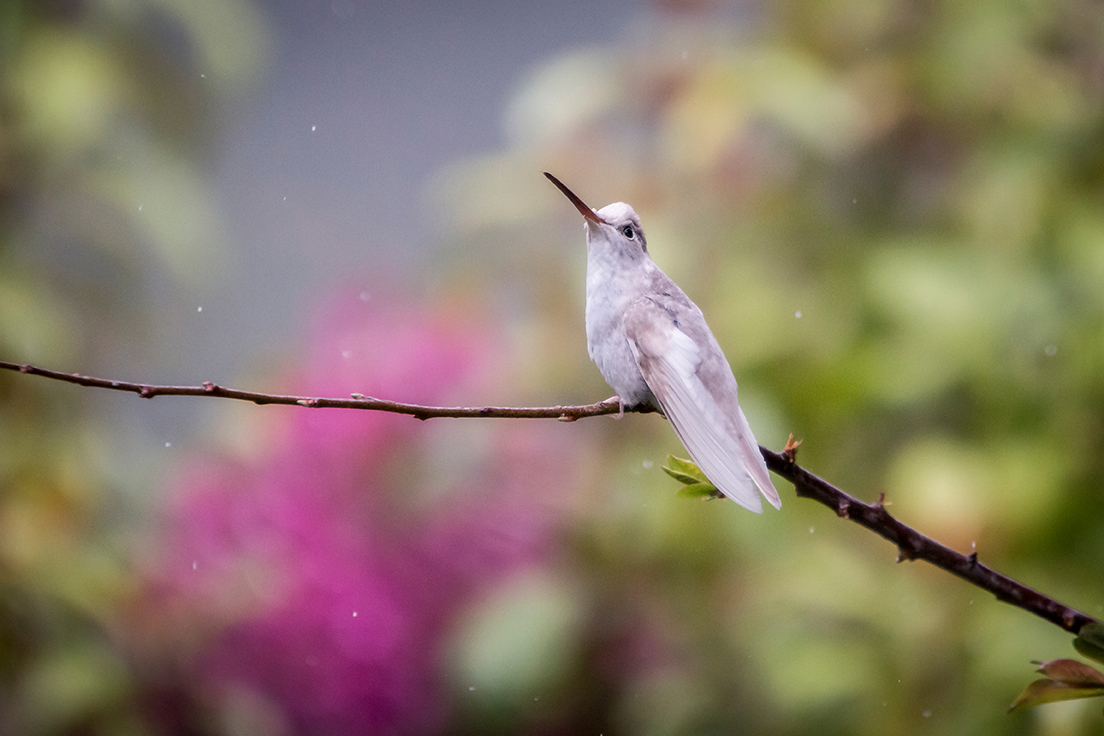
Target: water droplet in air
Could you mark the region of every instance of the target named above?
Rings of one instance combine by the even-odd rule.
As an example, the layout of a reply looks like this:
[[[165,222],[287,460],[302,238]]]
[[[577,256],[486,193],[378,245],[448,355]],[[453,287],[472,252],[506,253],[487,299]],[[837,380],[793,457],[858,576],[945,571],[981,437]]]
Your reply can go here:
[[[802,317],[802,313],[800,310],[795,312],[795,318],[799,319]]]
[[[201,313],[203,310],[202,306],[199,306],[197,309],[197,313]]]
[[[167,448],[171,447],[171,442],[165,442],[165,447]]]
[[[922,716],[925,718],[930,718],[932,714],[932,711],[928,710],[926,710],[922,712]]]
[[[1045,347],[1045,353],[1048,357],[1052,357],[1056,355],[1057,351],[1057,345],[1049,345]]]
[[[646,469],[651,469],[653,466],[653,461],[649,460],[644,460],[642,464],[643,468]]]
[[[312,125],[311,127],[311,131],[314,132],[316,131],[316,125]]]
[[[348,359],[352,356],[350,355],[352,354],[350,350],[344,350],[340,353],[344,359]]]
[[[353,611],[352,614],[353,617],[357,617],[358,613],[357,611]]]
[[[473,685],[471,686],[469,686],[469,691],[475,691],[476,689],[477,688]]]
[[[815,529],[815,527],[811,527],[809,528],[809,532],[810,534],[814,533]]]
[[[197,568],[197,561],[193,561],[192,568],[194,570],[198,569]]]

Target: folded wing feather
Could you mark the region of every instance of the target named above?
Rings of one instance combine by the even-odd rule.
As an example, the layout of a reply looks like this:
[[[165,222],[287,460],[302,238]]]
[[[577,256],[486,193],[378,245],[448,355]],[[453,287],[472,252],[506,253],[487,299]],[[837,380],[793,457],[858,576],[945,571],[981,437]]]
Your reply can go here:
[[[702,361],[701,348],[679,327],[662,306],[645,296],[625,312],[624,324],[631,349],[643,376],[691,457],[718,489],[733,501],[756,513],[762,513],[760,491],[778,509],[780,502],[744,414],[737,404],[734,410],[721,406],[702,381],[699,372]]]

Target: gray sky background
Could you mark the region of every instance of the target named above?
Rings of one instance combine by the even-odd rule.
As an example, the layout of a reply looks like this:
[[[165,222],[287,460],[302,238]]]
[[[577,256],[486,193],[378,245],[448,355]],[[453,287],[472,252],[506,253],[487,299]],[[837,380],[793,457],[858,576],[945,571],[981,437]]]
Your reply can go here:
[[[152,355],[118,356],[118,364],[95,367],[111,377],[159,383],[198,383],[205,380],[241,387],[270,361],[294,360],[315,304],[328,287],[362,278],[367,289],[382,275],[398,274],[416,283],[429,245],[440,241],[443,222],[426,209],[425,188],[434,173],[460,158],[491,152],[505,144],[503,122],[507,101],[541,62],[570,49],[617,42],[648,7],[646,3],[612,0],[558,2],[351,0],[271,0],[256,4],[271,25],[272,43],[270,63],[248,93],[226,107],[211,172],[229,240],[228,259],[193,286],[160,288],[154,296],[158,323],[165,326]],[[153,445],[202,443],[195,433],[211,426],[212,418],[235,409],[193,400],[126,401],[124,397],[102,393],[90,398],[112,421],[132,429],[113,454],[138,464]]]
[[[618,38],[639,5],[619,0],[550,3],[482,2],[423,2],[335,0],[331,2],[265,2],[275,30],[275,63],[230,124],[225,151],[219,163],[218,183],[231,233],[240,251],[233,277],[240,282],[222,296],[251,339],[278,337],[307,305],[302,301],[322,285],[349,274],[379,272],[379,267],[417,266],[419,255],[443,224],[425,206],[424,187],[434,172],[461,157],[492,151],[504,144],[502,120],[507,100],[535,65],[555,54],[577,46],[607,43]]]

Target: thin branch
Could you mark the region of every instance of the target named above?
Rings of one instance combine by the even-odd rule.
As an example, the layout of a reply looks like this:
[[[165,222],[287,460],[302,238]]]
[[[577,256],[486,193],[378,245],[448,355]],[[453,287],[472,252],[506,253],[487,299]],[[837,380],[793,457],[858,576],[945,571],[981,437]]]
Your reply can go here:
[[[896,545],[899,552],[898,561],[923,560],[993,594],[998,599],[1036,615],[1074,634],[1097,619],[1067,606],[992,569],[979,561],[976,552],[964,555],[944,546],[895,519],[885,508],[884,497],[872,504],[866,504],[799,466],[795,462],[796,444],[791,441],[781,455],[760,447],[767,464],[772,471],[794,484],[797,496],[812,499],[830,508],[839,516],[863,526]],[[340,408],[382,411],[409,415],[422,420],[439,417],[526,418],[553,418],[568,422],[585,417],[614,414],[621,410],[616,397],[589,405],[526,408],[518,407],[434,407],[395,402],[354,394],[349,399],[315,398],[241,391],[206,382],[200,386],[163,386],[111,380],[47,370],[30,365],[0,361],[0,368],[80,385],[134,393],[143,398],[162,396],[204,396],[247,401],[260,405],[277,404],[316,408]],[[644,412],[652,410],[627,408],[624,411]]]
[[[1088,623],[1097,622],[1095,618],[1063,604],[996,571],[979,561],[976,551],[963,555],[935,541],[897,520],[885,508],[884,493],[874,504],[866,504],[794,463],[794,450],[788,447],[781,455],[760,447],[767,464],[772,471],[794,484],[797,496],[812,499],[835,511],[840,517],[854,522],[874,532],[899,547],[897,562],[923,560],[995,595],[997,599],[1032,613],[1074,634]]]
[[[584,417],[615,414],[621,411],[616,397],[592,404],[577,406],[531,407],[436,407],[390,401],[354,393],[348,398],[320,398],[262,393],[233,389],[206,382],[199,386],[177,386],[155,385],[97,378],[76,373],[65,373],[41,368],[31,365],[0,361],[0,368],[85,386],[134,393],[143,398],[151,399],[160,396],[186,396],[211,397],[245,401],[260,405],[290,405],[311,408],[337,408],[379,411],[409,415],[421,420],[434,418],[553,418],[562,421],[572,421]]]

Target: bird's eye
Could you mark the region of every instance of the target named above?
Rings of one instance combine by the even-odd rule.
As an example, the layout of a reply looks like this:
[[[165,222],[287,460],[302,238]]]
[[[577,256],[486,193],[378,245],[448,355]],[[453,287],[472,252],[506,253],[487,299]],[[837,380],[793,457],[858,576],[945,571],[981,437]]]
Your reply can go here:
[[[621,228],[622,234],[628,239],[632,240],[634,237],[634,231],[631,225],[626,225]]]

